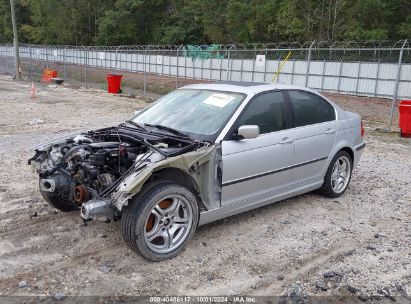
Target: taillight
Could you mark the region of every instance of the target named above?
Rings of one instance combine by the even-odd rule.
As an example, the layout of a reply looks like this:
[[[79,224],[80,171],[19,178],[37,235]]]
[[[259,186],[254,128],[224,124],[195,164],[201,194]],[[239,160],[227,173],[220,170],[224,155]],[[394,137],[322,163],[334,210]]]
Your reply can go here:
[[[362,120],[361,121],[361,137],[364,137],[365,132]]]

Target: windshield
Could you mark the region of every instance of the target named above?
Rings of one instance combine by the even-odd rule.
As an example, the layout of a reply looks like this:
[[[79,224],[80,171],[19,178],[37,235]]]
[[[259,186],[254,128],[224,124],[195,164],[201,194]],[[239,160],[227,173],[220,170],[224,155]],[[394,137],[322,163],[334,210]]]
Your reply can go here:
[[[206,140],[211,138],[219,131],[223,128],[233,113],[241,103],[245,96],[239,93],[225,92],[205,90],[183,89],[179,89],[160,98],[151,106],[138,113],[132,120],[139,124],[160,125],[180,131],[198,139]]]

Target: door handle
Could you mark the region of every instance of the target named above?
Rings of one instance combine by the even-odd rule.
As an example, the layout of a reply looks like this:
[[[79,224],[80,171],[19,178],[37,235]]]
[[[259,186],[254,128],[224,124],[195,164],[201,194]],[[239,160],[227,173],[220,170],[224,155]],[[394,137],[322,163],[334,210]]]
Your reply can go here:
[[[293,143],[294,141],[294,139],[292,138],[285,137],[281,142],[280,140],[280,144],[286,144]]]
[[[324,133],[327,134],[333,134],[337,131],[334,129],[326,129],[328,130]]]

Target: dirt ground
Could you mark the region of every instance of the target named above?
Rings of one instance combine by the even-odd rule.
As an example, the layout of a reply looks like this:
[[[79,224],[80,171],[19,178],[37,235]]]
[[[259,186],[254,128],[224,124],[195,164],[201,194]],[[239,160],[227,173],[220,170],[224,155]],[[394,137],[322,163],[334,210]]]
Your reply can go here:
[[[303,303],[309,299],[329,299],[325,296],[338,296],[339,301],[374,301],[381,298],[389,301],[406,302],[411,293],[411,139],[400,139],[397,133],[379,133],[373,129],[379,124],[375,117],[390,105],[371,100],[360,103],[354,98],[343,96],[332,96],[342,107],[350,110],[355,109],[367,118],[366,148],[360,163],[354,172],[351,184],[345,195],[335,200],[322,197],[314,193],[304,195],[200,227],[183,253],[171,260],[152,264],[130,250],[123,241],[119,222],[105,223],[94,220],[85,226],[78,213],[61,213],[48,206],[41,197],[37,187],[38,179],[27,164],[27,159],[33,155],[28,148],[47,139],[85,130],[115,124],[131,116],[134,111],[146,105],[143,100],[111,95],[99,90],[72,89],[67,87],[37,86],[37,99],[30,99],[30,84],[12,81],[10,77],[0,75],[0,296],[28,295],[64,297],[73,296],[183,295],[198,296],[225,295],[276,296],[283,301]]]

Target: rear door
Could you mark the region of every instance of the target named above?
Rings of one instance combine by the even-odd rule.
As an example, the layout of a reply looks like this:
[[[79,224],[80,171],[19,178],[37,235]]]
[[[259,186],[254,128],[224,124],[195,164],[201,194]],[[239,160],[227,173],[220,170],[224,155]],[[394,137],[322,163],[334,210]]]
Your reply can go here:
[[[337,127],[335,109],[331,104],[320,96],[306,91],[291,90],[287,91],[288,101],[290,105],[294,129],[290,137],[295,138],[295,152],[293,176],[293,183],[299,186],[307,185],[318,181],[322,178],[322,172],[333,147],[335,140]]]
[[[257,200],[275,196],[282,192],[282,188],[290,184],[292,179],[292,170],[286,168],[292,166],[294,155],[294,143],[288,134],[285,107],[285,99],[283,93],[278,91],[258,95],[251,100],[234,125],[231,133],[235,133],[241,125],[258,125],[260,129],[260,134],[257,138],[240,140],[229,137],[222,142],[222,193],[221,202],[223,206],[235,203],[252,204]]]

